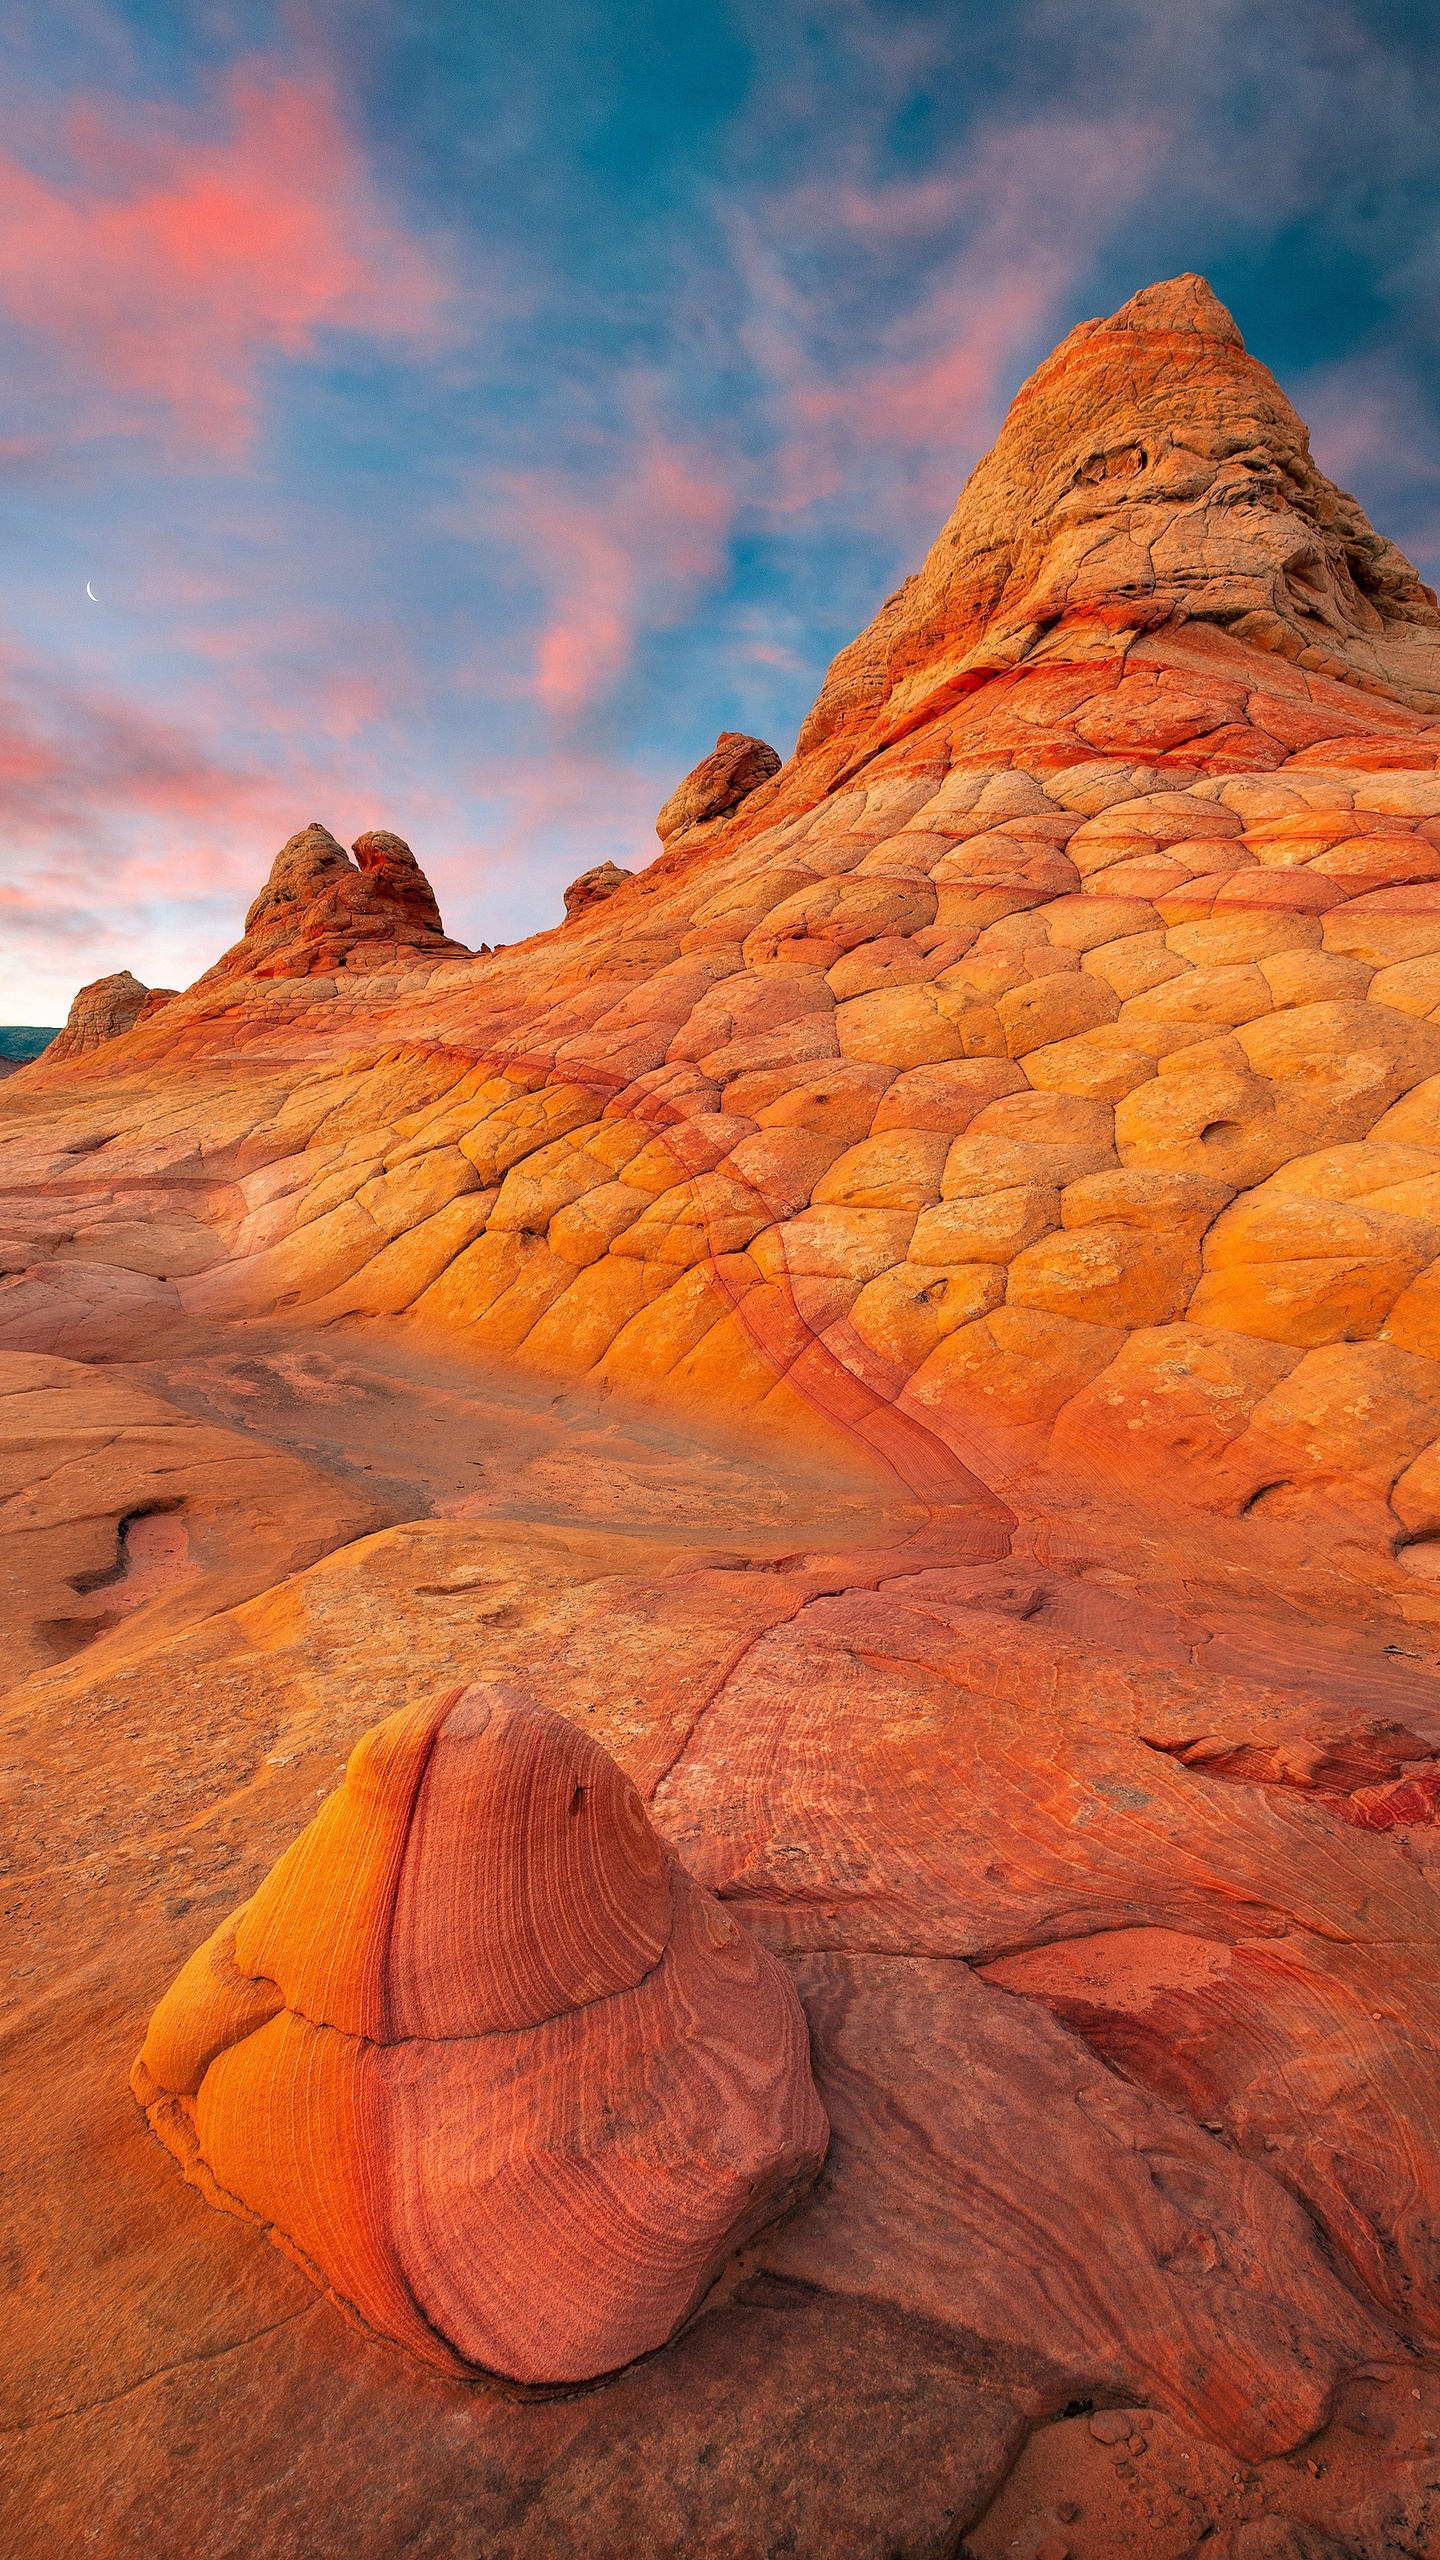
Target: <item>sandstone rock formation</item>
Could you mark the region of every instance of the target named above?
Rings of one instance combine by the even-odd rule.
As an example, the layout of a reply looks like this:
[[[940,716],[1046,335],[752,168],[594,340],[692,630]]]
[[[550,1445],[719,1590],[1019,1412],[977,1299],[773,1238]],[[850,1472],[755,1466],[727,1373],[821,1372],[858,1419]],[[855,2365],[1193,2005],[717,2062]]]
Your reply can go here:
[[[810,2079],[804,2018],[787,1975],[666,1855],[631,1784],[591,1740],[515,1691],[478,1684],[391,1718],[356,1745],[343,1785],[254,1896],[194,1956],[154,2015],[132,2083],[156,2130],[211,2201],[251,2215],[362,2324],[447,2374],[479,2368],[529,2386],[585,2381],[665,2343],[735,2248],[800,2194],[819,2169],[829,2131]]]
[[[1440,713],[1440,624],[1433,590],[1312,462],[1304,425],[1203,279],[1190,274],[1144,290],[1109,320],[1081,323],[1021,390],[994,451],[977,467],[921,571],[897,591],[865,634],[835,660],[796,749],[801,757],[845,731],[894,736],[1000,672],[1034,657],[1047,635],[1078,609],[1136,607],[1135,629],[1198,620],[1308,670]],[[1166,744],[1200,734],[1182,726]]]
[[[244,936],[197,983],[194,994],[250,977],[317,978],[337,968],[366,971],[413,967],[418,961],[463,953],[464,948],[447,937],[434,895],[408,844],[387,830],[373,830],[355,840],[353,866],[337,841],[319,821],[313,821],[280,849],[266,886],[247,912]]]
[[[194,1313],[399,1313],[531,1363],[782,1419],[818,1410],[1003,1483],[1036,1459],[1138,1485],[1160,1468],[1174,1499],[1207,1510],[1326,1502],[1420,1548],[1440,1524],[1429,1486],[1440,1416],[1429,1315],[1437,1258],[1440,908],[1440,622],[1415,577],[1308,460],[1302,426],[1205,287],[1184,278],[1075,333],[1027,387],[921,576],[834,667],[793,762],[722,820],[694,821],[624,897],[510,952],[469,963],[430,945],[423,971],[360,989],[380,947],[365,941],[309,994],[330,945],[305,937],[369,882],[314,828],[288,847],[236,953],[140,1035],[149,1058],[340,1059],[293,1084],[265,1145],[291,1151],[283,1205],[266,1170],[258,1218],[237,1198],[219,1213],[227,1261],[177,1284]],[[1262,586],[1281,634],[1255,645]],[[1290,648],[1319,614],[1331,639]]]
[[[392,1523],[208,1617],[171,1586],[163,1644],[100,1632],[14,1691],[23,1960],[10,2196],[57,2257],[24,2298],[26,2456],[12,2492],[23,2535],[141,2548],[187,2443],[187,2548],[380,2560],[468,2535],[507,2560],[794,2551],[1181,2560],[1203,2547],[1420,2554],[1440,2540],[1436,1881],[1440,1864],[1440,618],[1418,577],[1311,462],[1301,422],[1199,279],[1181,278],[1076,331],[1027,385],[927,561],[832,669],[793,759],[722,810],[701,791],[625,891],[500,954],[311,934],[361,880],[327,838],[221,971],[98,1053],[30,1066],[0,1092],[0,1344],[79,1368],[107,1504],[144,1451],[103,1440],[117,1378],[385,1503]],[[834,2140],[800,2206],[733,2253],[689,2328],[586,2404],[504,2408],[344,2335],[291,2267],[168,2186],[114,2107],[145,2018],[195,1939],[268,1871],[364,1729],[449,1694],[478,1660],[612,1756],[668,1849],[795,1981]],[[583,2062],[606,2000],[570,2013]],[[16,1485],[42,1476],[17,1411]]]
[[[51,1064],[88,1053],[132,1028],[150,1007],[152,994],[127,968],[81,987],[72,1003],[65,1025],[44,1053]]]
[[[608,860],[579,875],[564,891],[565,914],[568,919],[584,913],[610,896],[634,875]]]
[[[655,823],[662,844],[668,845],[729,813],[780,770],[781,761],[775,750],[762,740],[736,732],[721,732],[714,752],[694,767],[663,806]]]

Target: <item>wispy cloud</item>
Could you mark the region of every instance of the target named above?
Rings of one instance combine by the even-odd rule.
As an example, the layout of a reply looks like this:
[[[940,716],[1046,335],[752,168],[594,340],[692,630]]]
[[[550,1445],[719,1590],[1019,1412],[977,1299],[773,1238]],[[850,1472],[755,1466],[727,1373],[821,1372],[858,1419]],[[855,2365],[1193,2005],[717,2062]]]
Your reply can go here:
[[[155,984],[193,975],[255,890],[257,849],[285,835],[284,786],[275,775],[219,756],[203,731],[161,717],[121,691],[78,684],[62,669],[10,647],[0,658],[0,800],[7,857],[0,883],[0,1009],[11,1019],[57,1019],[79,978],[128,964]]]
[[[1294,392],[1311,428],[1312,451],[1326,474],[1348,489],[1363,485],[1381,530],[1400,545],[1432,581],[1440,574],[1440,422],[1414,377],[1401,372],[1386,352],[1376,350],[1310,374]]]
[[[48,158],[63,138],[66,175],[43,177],[14,149],[0,155],[0,311],[46,348],[82,393],[77,422],[84,435],[160,430],[172,446],[234,456],[254,434],[266,360],[310,354],[326,329],[435,345],[446,288],[436,259],[388,213],[327,85],[262,65],[233,71],[214,110],[139,114],[93,98],[73,101],[62,137],[36,132]]]
[[[271,799],[275,785],[261,772],[241,770],[210,755],[195,730],[165,720],[121,692],[77,687],[59,668],[10,648],[0,654],[0,801],[9,842],[31,845],[78,833],[95,821],[100,794],[110,815],[196,823],[222,811],[233,819]]]
[[[747,435],[726,411],[704,413],[690,426],[661,423],[665,385],[647,368],[605,383],[609,421],[544,465],[478,480],[464,526],[498,531],[524,561],[542,604],[516,687],[561,724],[587,713],[624,683],[640,637],[673,627],[727,585],[737,542],[828,532],[826,507],[841,502],[847,533],[878,529],[913,556],[934,534],[969,467],[992,437],[1018,370],[1051,331],[1093,243],[1098,207],[1110,218],[1141,194],[1165,147],[1165,127],[1123,119],[1124,184],[1115,179],[1121,121],[1050,117],[984,135],[961,171],[920,181],[882,180],[869,166],[863,128],[843,169],[715,210],[739,289],[733,363],[746,369]],[[847,335],[823,296],[824,274],[864,259],[877,265],[874,302]],[[795,672],[805,663],[739,613],[733,645],[750,662]]]
[[[642,380],[626,387],[635,423],[592,447],[578,467],[506,472],[483,499],[488,511],[500,501],[508,539],[525,552],[539,580],[545,603],[534,641],[529,686],[543,709],[563,717],[578,713],[617,684],[629,666],[637,633],[679,621],[702,589],[722,573],[739,494],[722,456],[697,441],[668,433],[650,413],[653,388]]]
[[[1142,198],[1163,158],[1170,132],[1164,116],[1058,114],[993,124],[950,172],[913,181],[867,171],[857,142],[837,173],[801,179],[761,205],[737,211],[732,227],[750,301],[744,330],[779,430],[772,472],[755,502],[783,517],[843,495],[849,517],[928,539],[950,508],[966,471],[993,437],[1017,373],[1053,334],[1105,231]],[[815,270],[853,271],[864,262],[876,271],[861,313],[836,311],[814,289]]]

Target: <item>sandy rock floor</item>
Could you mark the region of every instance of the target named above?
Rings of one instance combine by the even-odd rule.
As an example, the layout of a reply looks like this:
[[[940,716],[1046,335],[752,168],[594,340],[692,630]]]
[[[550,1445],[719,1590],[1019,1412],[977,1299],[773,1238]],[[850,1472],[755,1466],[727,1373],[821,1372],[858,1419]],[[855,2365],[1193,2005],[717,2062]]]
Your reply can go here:
[[[44,1524],[49,1581],[153,1497],[158,1408],[175,1417],[166,1500],[207,1510],[206,1570],[65,1633],[5,1701],[7,1788],[21,1815],[7,1896],[5,2175],[18,2278],[7,2342],[6,2545],[115,2554],[486,2554],[486,2560],[618,2560],[631,2554],[1019,2555],[1021,2560],[1440,2552],[1440,2361],[1429,2338],[1424,1979],[1407,1971],[1434,1911],[1424,1825],[1379,1834],[1274,1785],[1180,1760],[1198,1730],[1240,1753],[1404,1725],[1419,1751],[1440,1745],[1440,1668],[1429,1634],[1380,1609],[1367,1625],[1279,1526],[1148,1522],[1036,1509],[1003,1557],[961,1512],[932,1514],[880,1470],[705,1440],[613,1399],[486,1376],[360,1329],[181,1341],[68,1379],[64,1428],[124,1389],[153,1410]],[[349,2327],[259,2235],[208,2211],[148,2136],[124,2084],[149,2009],[191,1947],[251,1888],[329,1789],[355,1736],[398,1704],[482,1670],[518,1679],[606,1743],[697,1874],[795,1968],[836,2139],[819,2189],[739,2255],[680,2341],[597,2392],[536,2404],[439,2382]],[[244,1591],[245,1483],[262,1466],[323,1552],[294,1571],[269,1552]],[[1071,2000],[1022,1970],[1059,1939],[1110,1963]],[[27,1428],[10,1431],[20,1492],[61,1478],[35,1436],[36,1389],[17,1377]],[[1325,2051],[1324,2088],[1256,2053],[1265,2037]],[[1159,2049],[1188,2054],[1193,2084],[1164,2083]],[[11,1554],[37,1532],[10,1499]]]

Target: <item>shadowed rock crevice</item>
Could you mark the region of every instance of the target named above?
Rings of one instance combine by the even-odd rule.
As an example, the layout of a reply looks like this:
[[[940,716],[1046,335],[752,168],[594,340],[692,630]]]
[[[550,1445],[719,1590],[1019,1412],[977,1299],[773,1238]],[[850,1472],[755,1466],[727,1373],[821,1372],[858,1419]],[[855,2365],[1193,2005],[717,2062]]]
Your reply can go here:
[[[1153,1745],[1209,1778],[1298,1791],[1344,1821],[1378,1833],[1436,1822],[1440,1797],[1440,1758],[1428,1743],[1398,1724],[1320,1738],[1304,1730],[1273,1743],[1214,1734]]]

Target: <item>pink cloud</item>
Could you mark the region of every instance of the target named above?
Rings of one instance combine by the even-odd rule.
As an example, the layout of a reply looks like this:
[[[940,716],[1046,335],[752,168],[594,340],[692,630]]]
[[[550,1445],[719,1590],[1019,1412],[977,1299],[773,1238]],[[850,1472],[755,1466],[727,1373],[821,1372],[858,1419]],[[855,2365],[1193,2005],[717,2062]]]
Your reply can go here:
[[[751,303],[743,334],[774,432],[769,448],[743,454],[723,430],[680,437],[657,421],[654,383],[638,376],[621,389],[627,423],[609,442],[582,449],[574,459],[484,482],[461,530],[483,517],[528,557],[545,603],[528,675],[515,688],[561,722],[599,702],[628,668],[639,632],[674,624],[725,570],[728,539],[738,523],[802,517],[844,492],[852,528],[878,525],[906,544],[928,541],[951,506],[965,470],[997,429],[1007,381],[1046,337],[1102,231],[1145,192],[1168,139],[1160,120],[1066,115],[993,131],[956,174],[879,183],[862,168],[863,141],[834,173],[775,192],[755,214],[725,216]],[[894,318],[845,338],[815,279],[834,261],[847,273],[872,260],[901,275]],[[766,634],[736,637],[738,657],[790,671],[795,659]],[[918,296],[908,289],[908,270],[922,265],[932,280]]]
[[[1321,368],[1287,387],[1309,430],[1309,443],[1322,471],[1358,497],[1373,525],[1402,549],[1427,580],[1440,577],[1440,437],[1417,384],[1382,353],[1367,352]]]
[[[67,134],[72,175],[64,184],[42,178],[12,152],[0,152],[0,310],[43,341],[92,392],[82,422],[87,433],[129,431],[157,420],[178,440],[232,456],[253,436],[262,369],[267,358],[305,356],[328,327],[423,341],[437,337],[444,286],[434,254],[407,236],[385,207],[329,89],[319,80],[236,73],[227,85],[221,134],[152,116],[142,130],[124,127],[114,108],[91,103],[72,109]]]
[[[856,524],[879,521],[903,537],[932,534],[954,500],[963,471],[998,427],[1004,381],[1047,330],[1091,251],[1100,201],[1110,216],[1143,192],[1164,144],[1163,130],[1124,119],[1124,183],[1115,126],[1074,117],[995,134],[961,176],[872,185],[850,172],[797,186],[766,202],[762,218],[731,221],[752,308],[743,336],[763,379],[777,440],[770,451],[746,458],[719,442],[680,441],[656,424],[649,384],[631,388],[632,428],[599,458],[508,477],[500,487],[509,532],[535,563],[549,602],[528,691],[549,712],[568,715],[599,699],[628,666],[638,630],[672,623],[724,568],[727,538],[738,520],[801,516],[844,490]],[[932,286],[854,348],[839,344],[812,283],[795,284],[809,245],[924,255],[938,268]],[[762,644],[741,653],[784,667],[791,661]]]
[[[223,731],[192,702],[186,719],[167,719],[107,685],[79,679],[13,644],[0,650],[0,825],[11,856],[0,892],[0,1019],[59,1019],[78,980],[127,964],[149,983],[186,984],[232,939],[281,842],[317,812],[353,834],[390,816],[383,794],[309,747],[261,762],[218,744]]]
[[[577,712],[604,694],[625,673],[639,628],[678,622],[697,590],[719,573],[739,494],[718,454],[671,437],[646,414],[648,395],[642,386],[634,390],[635,430],[583,475],[551,468],[506,476],[500,491],[507,510],[507,530],[536,564],[547,595],[547,617],[536,641],[530,691],[545,711],[563,716]]]
[[[1383,355],[1368,354],[1313,372],[1295,391],[1296,403],[1310,428],[1314,458],[1326,474],[1359,496],[1379,529],[1397,542],[1428,578],[1440,570],[1440,435],[1414,380],[1399,373]]]
[[[275,787],[268,777],[216,760],[193,730],[157,718],[133,700],[97,686],[86,689],[10,646],[0,649],[0,811],[9,841],[51,841],[68,831],[94,832],[102,818],[140,817],[170,822],[243,817],[272,802]]]
[[[554,889],[552,922],[562,920],[559,892],[579,870],[609,858],[628,870],[642,867],[661,851],[654,830],[654,816],[680,777],[628,762],[573,741],[559,739],[548,754],[489,759],[472,777],[475,794],[484,804],[482,879],[477,885],[471,862],[471,913],[484,912],[473,904],[477,888],[482,900],[502,892],[517,909],[531,899],[537,878]],[[516,924],[512,932],[538,929],[532,924]],[[475,929],[494,939],[482,923]]]
[[[394,707],[389,690],[341,673],[294,709],[276,672],[218,651],[215,688],[186,687],[184,717],[164,718],[110,686],[76,677],[17,645],[0,650],[0,830],[12,853],[0,891],[0,1020],[60,1020],[79,982],[127,965],[148,983],[188,985],[234,937],[283,840],[317,815],[347,844],[367,826],[391,825],[407,837],[435,884],[449,927],[465,940],[511,941],[562,917],[564,884],[606,853],[631,868],[657,852],[652,819],[666,789],[603,756],[557,743],[549,755],[490,760],[467,773],[381,718]],[[227,718],[240,701],[251,716],[254,746],[226,745]],[[286,636],[303,645],[300,620]]]
[[[1392,470],[1437,467],[1433,423],[1426,418],[1413,385],[1394,381],[1368,361],[1355,360],[1311,375],[1302,396],[1316,458],[1330,477],[1342,481],[1381,464]]]

